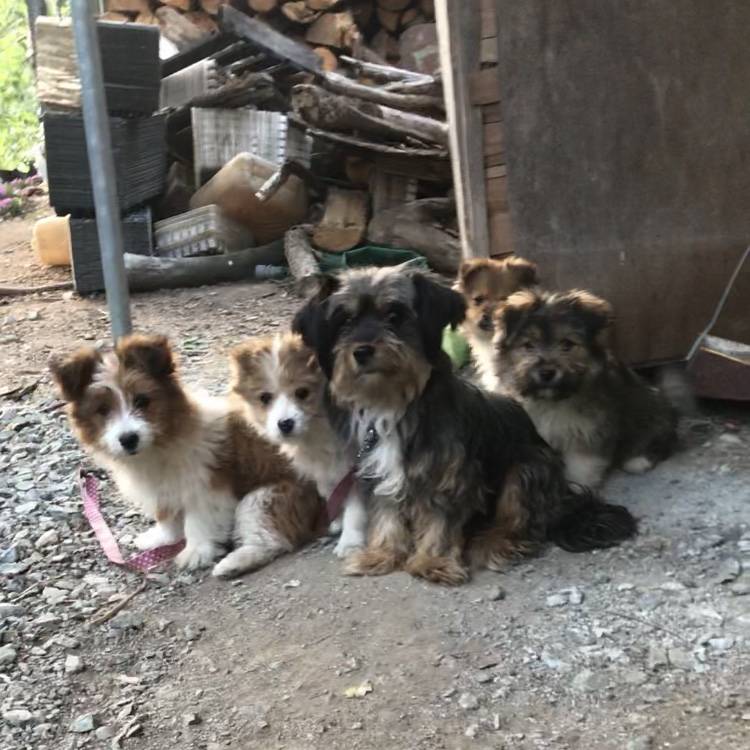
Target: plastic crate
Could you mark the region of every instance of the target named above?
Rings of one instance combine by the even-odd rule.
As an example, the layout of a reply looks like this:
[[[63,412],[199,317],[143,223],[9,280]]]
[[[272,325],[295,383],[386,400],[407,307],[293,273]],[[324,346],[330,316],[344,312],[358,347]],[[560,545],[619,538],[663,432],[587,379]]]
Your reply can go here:
[[[309,168],[313,141],[300,126],[290,122],[286,116],[280,113],[245,109],[213,109],[191,108],[196,186],[202,184],[238,154],[249,153],[258,156],[276,166],[280,166],[285,160],[295,160]]]
[[[253,246],[253,235],[248,229],[222,214],[218,206],[212,204],[154,223],[154,240],[156,255],[162,257],[191,257],[221,254]]]

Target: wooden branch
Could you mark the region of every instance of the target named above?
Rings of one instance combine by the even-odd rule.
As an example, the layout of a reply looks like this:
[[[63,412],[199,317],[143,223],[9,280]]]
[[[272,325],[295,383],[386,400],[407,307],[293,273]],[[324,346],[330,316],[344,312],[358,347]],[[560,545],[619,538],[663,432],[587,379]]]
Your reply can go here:
[[[312,193],[319,192],[322,190],[320,182],[308,168],[298,162],[291,160],[287,160],[282,165],[273,175],[272,174],[255,193],[256,199],[262,203],[269,201],[291,176],[295,175],[305,182]]]
[[[308,234],[305,228],[301,226],[296,226],[287,231],[284,238],[284,253],[291,275],[298,281],[317,275],[319,271],[319,267],[309,240]]]
[[[319,80],[325,88],[334,93],[349,97],[355,97],[409,112],[424,110],[444,109],[444,103],[442,97],[419,94],[405,94],[388,91],[381,88],[361,84],[346,77],[335,73],[328,73],[320,76]]]
[[[344,97],[332,94],[317,86],[306,84],[299,84],[293,87],[291,96],[294,113],[313,127],[343,131],[350,131],[354,130],[400,141],[410,137],[423,142],[432,142],[446,146],[448,141],[448,132],[446,124],[435,119],[398,110],[372,102],[362,101],[351,101]]]
[[[7,297],[23,296],[53,291],[70,290],[74,288],[73,282],[61,282],[59,283],[53,283],[45,285],[30,287],[22,287],[0,286],[0,297],[9,296]]]
[[[207,108],[235,108],[252,104],[260,107],[267,106],[273,103],[280,104],[286,100],[276,87],[273,77],[264,72],[258,73],[249,72],[230,80],[225,84],[206,94],[195,98],[190,103],[190,107]]]
[[[338,59],[333,51],[326,47],[319,46],[314,48],[313,51],[321,60],[323,70],[327,72],[334,72],[338,67]]]
[[[180,51],[187,49],[209,36],[206,32],[198,28],[173,8],[168,6],[162,6],[156,10],[155,14],[159,21],[160,31],[163,36],[177,46]]]
[[[401,94],[420,94],[432,96],[440,99],[442,110],[445,106],[443,97],[442,80],[438,78],[431,78],[430,80],[424,81],[411,81],[407,80],[390,82],[383,85],[383,90]]]
[[[396,146],[378,142],[370,141],[343,133],[331,132],[316,128],[308,128],[308,133],[317,138],[376,153],[408,158],[412,157],[417,158],[446,159],[449,155],[447,149],[439,148],[421,148],[402,146]]]
[[[298,0],[285,3],[281,8],[282,13],[290,20],[298,24],[308,25],[317,20],[321,16],[321,11],[317,11],[312,9],[306,4],[305,0]]]
[[[434,81],[433,77],[423,74],[391,66],[362,61],[349,56],[341,55],[339,59],[340,62],[352,68],[357,75],[370,77],[376,80],[388,82],[403,81],[411,81],[430,82]]]
[[[433,269],[443,273],[456,274],[461,261],[461,245],[456,235],[441,226],[441,222],[455,217],[455,205],[452,199],[440,198],[432,198],[414,201],[405,205],[382,211],[371,219],[367,232],[367,237],[372,243],[414,250],[424,255]]]
[[[310,43],[317,46],[324,46],[345,49],[351,48],[353,39],[352,34],[357,29],[351,12],[345,11],[338,13],[327,13],[320,16],[309,28],[306,34],[306,40]]]
[[[271,13],[277,6],[279,0],[246,0],[248,7],[253,11],[260,13]]]
[[[283,242],[278,240],[269,244],[227,254],[201,257],[183,258],[159,258],[125,253],[124,257],[129,286],[132,291],[137,292],[171,288],[193,287],[226,282],[247,280],[253,278],[255,266],[265,264],[275,265],[283,261]]]
[[[222,6],[220,13],[221,27],[223,31],[229,32],[242,39],[249,41],[277,59],[288,63],[299,69],[317,73],[321,67],[320,59],[306,46],[291,39],[257,18],[252,18],[229,6]]]

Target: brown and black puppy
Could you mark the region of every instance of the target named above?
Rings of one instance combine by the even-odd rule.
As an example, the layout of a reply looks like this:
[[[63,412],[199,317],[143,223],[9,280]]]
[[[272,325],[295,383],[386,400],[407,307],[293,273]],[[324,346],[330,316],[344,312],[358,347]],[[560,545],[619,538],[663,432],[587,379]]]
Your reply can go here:
[[[496,314],[496,365],[510,394],[520,400],[544,439],[564,457],[568,479],[595,488],[610,468],[619,467],[631,473],[644,473],[672,452],[676,443],[677,413],[663,394],[649,385],[615,358],[611,350],[610,335],[613,313],[607,302],[585,291],[554,293],[524,291],[511,296]]]
[[[471,348],[473,360],[482,386],[494,392],[501,391],[501,385],[497,376],[493,343],[495,310],[514,292],[539,284],[535,264],[520,257],[512,256],[501,260],[485,258],[464,261],[459,270],[456,287],[463,296],[466,304],[466,316],[461,328]]]
[[[401,569],[435,582],[458,584],[468,579],[469,562],[495,569],[549,539],[569,550],[580,551],[613,545],[635,534],[636,522],[625,508],[605,504],[587,490],[569,485],[561,459],[541,438],[521,406],[513,400],[483,391],[452,372],[450,361],[441,348],[442,329],[462,323],[465,305],[462,296],[423,273],[396,268],[352,270],[325,282],[318,295],[297,314],[293,326],[314,350],[327,377],[331,419],[358,459],[357,473],[371,501],[368,546],[348,559],[347,570],[353,574],[378,575]]]
[[[135,541],[142,550],[186,539],[186,547],[175,560],[179,567],[193,569],[211,565],[234,534],[237,548],[215,566],[214,575],[231,576],[256,568],[312,539],[320,528],[323,510],[314,488],[296,477],[287,459],[232,409],[227,399],[191,394],[180,382],[171,348],[165,336],[131,335],[120,340],[114,352],[104,355],[90,347],[51,362],[51,372],[68,406],[69,420],[81,444],[103,468],[109,470],[123,497],[157,522]]]

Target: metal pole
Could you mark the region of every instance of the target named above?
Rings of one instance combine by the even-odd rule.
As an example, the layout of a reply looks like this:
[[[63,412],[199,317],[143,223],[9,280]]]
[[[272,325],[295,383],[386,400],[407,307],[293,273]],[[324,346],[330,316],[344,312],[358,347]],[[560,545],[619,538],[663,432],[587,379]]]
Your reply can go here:
[[[117,185],[105,97],[101,61],[96,25],[89,0],[72,0],[72,15],[81,84],[82,106],[103,273],[110,318],[112,335],[115,340],[132,331],[129,302],[129,293],[123,255],[122,229],[117,192]]]

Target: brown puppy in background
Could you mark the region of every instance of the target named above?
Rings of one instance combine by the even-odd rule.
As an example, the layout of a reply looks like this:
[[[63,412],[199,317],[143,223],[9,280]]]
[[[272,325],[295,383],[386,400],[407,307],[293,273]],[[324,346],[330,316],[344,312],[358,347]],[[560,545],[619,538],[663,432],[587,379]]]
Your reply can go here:
[[[231,408],[227,399],[196,395],[183,387],[178,378],[173,355],[166,337],[135,335],[121,338],[114,352],[104,355],[89,347],[51,363],[51,372],[67,404],[70,422],[81,444],[103,468],[109,470],[122,496],[157,522],[135,540],[138,547],[146,549],[186,539],[186,547],[176,558],[177,567],[192,569],[207,567],[222,553],[233,535],[237,546],[214,567],[214,575],[233,576],[264,565],[282,553],[291,551],[317,535],[323,508],[313,488],[297,478],[285,456],[247,424],[242,416]]]
[[[495,353],[493,347],[494,328],[493,317],[498,306],[515,292],[538,284],[536,264],[519,257],[512,256],[501,260],[486,258],[474,259],[463,262],[459,271],[456,288],[463,296],[466,303],[466,317],[461,329],[470,345],[473,359],[482,386],[491,391],[501,391],[501,386],[496,371]]]
[[[568,479],[595,488],[609,469],[617,467],[631,473],[644,473],[672,452],[676,442],[677,413],[665,396],[617,360],[611,349],[610,335],[613,313],[607,302],[585,291],[558,293],[522,291],[511,296],[495,316],[496,372],[502,373],[503,384],[509,393],[521,401],[544,439],[564,457]]]

